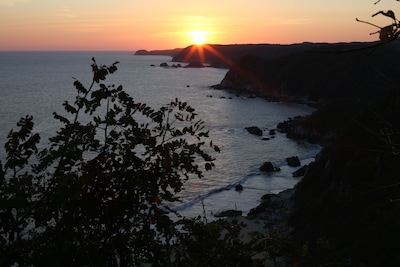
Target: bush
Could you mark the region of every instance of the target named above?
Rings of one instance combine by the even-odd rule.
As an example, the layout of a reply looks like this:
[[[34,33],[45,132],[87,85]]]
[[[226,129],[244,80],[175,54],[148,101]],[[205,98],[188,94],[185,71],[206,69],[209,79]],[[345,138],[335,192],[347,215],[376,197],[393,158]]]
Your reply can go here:
[[[10,131],[5,148],[7,154],[4,164],[0,163],[0,265],[78,265],[115,266],[138,265],[144,262],[152,262],[162,265],[169,262],[168,247],[176,233],[176,225],[167,214],[168,207],[165,203],[177,200],[176,194],[180,191],[185,180],[191,177],[203,178],[203,168],[198,165],[203,163],[206,170],[213,168],[213,158],[209,153],[219,149],[210,142],[211,149],[207,149],[206,140],[208,136],[202,120],[198,120],[194,109],[187,104],[177,99],[155,111],[145,104],[136,102],[119,86],[103,84],[107,76],[117,70],[117,62],[109,66],[99,66],[93,58],[93,79],[89,89],[75,79],[74,85],[77,91],[76,100],[72,105],[66,101],[63,105],[67,115],[54,113],[54,118],[63,125],[49,141],[48,147],[38,151],[40,136],[33,132],[33,117],[27,116],[19,121],[17,130]]]

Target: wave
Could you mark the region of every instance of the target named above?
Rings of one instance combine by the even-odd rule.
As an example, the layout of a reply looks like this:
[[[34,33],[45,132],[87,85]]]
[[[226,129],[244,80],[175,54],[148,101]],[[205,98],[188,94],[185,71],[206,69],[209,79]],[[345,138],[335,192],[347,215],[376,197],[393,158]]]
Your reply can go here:
[[[288,166],[285,158],[284,160],[272,163],[282,171],[265,174],[267,173],[261,171],[257,168],[253,170],[246,175],[240,180],[234,183],[229,184],[218,188],[215,188],[202,195],[199,195],[191,200],[176,207],[172,210],[178,212],[187,210],[196,205],[203,202],[209,198],[222,193],[223,192],[233,190],[236,186],[245,184],[250,180],[260,176],[269,176],[269,178],[278,178],[287,177],[292,179],[292,173],[299,168],[297,168]],[[300,161],[303,163],[302,166],[309,163],[314,161],[316,155],[320,152],[321,148],[320,146],[315,146],[315,149],[309,151],[309,152],[299,156]],[[263,187],[255,186],[246,186],[246,190],[250,190],[261,191],[267,193]],[[220,199],[221,202],[228,201],[225,199]],[[278,191],[284,190],[289,188],[282,188]],[[273,187],[270,191],[276,191]]]

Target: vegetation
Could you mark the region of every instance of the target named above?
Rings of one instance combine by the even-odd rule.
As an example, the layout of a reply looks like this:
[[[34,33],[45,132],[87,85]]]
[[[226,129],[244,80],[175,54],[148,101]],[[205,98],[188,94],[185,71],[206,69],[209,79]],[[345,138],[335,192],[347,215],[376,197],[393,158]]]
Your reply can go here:
[[[74,104],[63,103],[66,115],[54,114],[54,118],[63,125],[49,141],[48,147],[38,150],[40,136],[33,131],[33,117],[27,116],[18,122],[18,129],[10,131],[5,148],[7,154],[4,164],[0,164],[0,265],[71,266],[123,266],[150,263],[161,266],[182,262],[199,265],[196,261],[203,258],[196,250],[190,251],[187,245],[202,242],[209,258],[218,244],[212,243],[220,237],[214,234],[205,240],[196,239],[194,230],[207,225],[200,220],[174,219],[166,203],[177,201],[176,193],[180,191],[185,180],[194,177],[203,178],[203,170],[214,168],[212,152],[219,149],[210,142],[207,146],[208,132],[203,130],[204,122],[198,120],[194,108],[177,99],[156,111],[142,103],[137,103],[119,86],[103,84],[107,76],[117,70],[117,62],[109,66],[98,66],[93,58],[92,70],[94,76],[89,89],[77,80],[73,83],[78,93]],[[245,253],[231,254],[231,249],[240,243],[235,235],[222,252],[220,246],[215,252],[222,258],[227,253],[235,260],[252,259]],[[215,222],[206,230],[200,231],[201,236],[212,228],[219,230],[232,228],[231,224],[222,224]]]

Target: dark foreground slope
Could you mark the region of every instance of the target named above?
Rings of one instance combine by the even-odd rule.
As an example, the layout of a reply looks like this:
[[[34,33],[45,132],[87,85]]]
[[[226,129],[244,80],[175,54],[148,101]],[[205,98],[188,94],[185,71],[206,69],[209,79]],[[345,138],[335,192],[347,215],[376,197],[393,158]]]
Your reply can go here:
[[[286,97],[294,99],[312,99],[320,103],[320,108],[310,116],[294,119],[280,127],[293,138],[306,139],[324,144],[324,148],[308,169],[305,175],[295,188],[293,209],[290,218],[290,224],[294,228],[293,236],[300,246],[306,247],[308,257],[304,258],[301,266],[319,266],[323,265],[342,266],[397,266],[400,262],[398,250],[400,246],[400,85],[397,79],[400,75],[394,59],[399,58],[396,49],[383,46],[368,56],[359,51],[346,57],[345,64],[339,60],[335,64],[352,74],[348,76],[346,82],[332,87],[318,89],[316,94],[305,87],[301,90],[286,91]],[[322,81],[334,83],[327,75]],[[309,75],[310,80],[320,80],[317,76]],[[304,69],[311,69],[304,64],[300,72],[305,73]],[[332,76],[336,77],[338,72],[332,72]],[[318,74],[320,69],[313,72]]]
[[[300,245],[307,245],[309,253],[309,259],[304,261],[304,266],[327,264],[354,266],[397,266],[400,262],[400,255],[398,251],[400,244],[400,88],[387,92],[387,95],[372,104],[353,106],[348,112],[346,117],[342,116],[342,123],[335,126],[336,138],[322,150],[315,162],[310,165],[306,174],[296,187],[294,197],[294,206],[290,220],[291,226],[295,228],[293,235]],[[332,112],[321,115],[321,110],[317,115],[313,115],[313,121],[334,119],[336,115]]]

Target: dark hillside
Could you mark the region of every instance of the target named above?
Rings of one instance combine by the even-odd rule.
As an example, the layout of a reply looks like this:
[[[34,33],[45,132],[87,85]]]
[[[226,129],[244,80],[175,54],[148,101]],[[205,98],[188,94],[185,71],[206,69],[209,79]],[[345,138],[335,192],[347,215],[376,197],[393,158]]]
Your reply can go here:
[[[291,224],[295,230],[293,234],[295,238],[301,245],[308,244],[311,259],[305,261],[303,266],[310,266],[311,263],[326,264],[353,266],[396,266],[400,261],[398,250],[400,246],[400,114],[400,90],[394,90],[371,105],[360,107],[357,111],[353,109],[337,128],[337,137],[332,143],[324,148],[314,163],[312,163],[303,179],[299,182],[295,189],[294,201],[295,205],[291,217]],[[324,114],[325,120],[335,116]]]
[[[237,63],[226,75],[219,87],[241,92],[251,93],[263,96],[307,102],[313,101],[325,103],[334,99],[349,98],[355,100],[371,100],[383,94],[383,92],[400,84],[400,65],[396,63],[400,55],[397,46],[385,46],[373,51],[365,50],[343,53],[338,53],[334,51],[341,51],[355,48],[357,46],[339,45],[329,45],[295,53],[291,53],[285,56],[270,60],[259,57],[247,56],[240,59]]]

